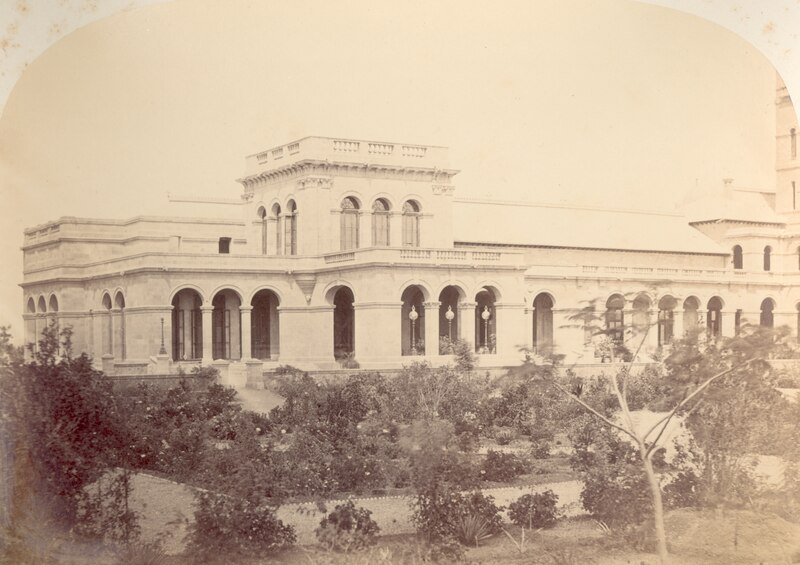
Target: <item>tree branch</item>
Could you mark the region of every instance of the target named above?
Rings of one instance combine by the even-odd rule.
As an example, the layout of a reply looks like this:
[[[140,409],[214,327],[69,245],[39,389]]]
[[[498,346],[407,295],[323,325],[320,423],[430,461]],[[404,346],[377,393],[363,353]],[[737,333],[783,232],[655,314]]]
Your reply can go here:
[[[687,396],[672,409],[669,414],[663,417],[652,426],[643,436],[643,440],[645,440],[663,423],[669,420],[687,403],[693,398],[699,394],[709,386],[713,381],[738,369],[745,367],[755,360],[751,359],[739,365],[735,366],[716,374],[709,378],[696,388],[692,393]]]
[[[608,425],[624,433],[638,443],[639,439],[630,431],[612,421],[603,415],[586,403],[568,391],[558,383],[552,383],[555,387],[569,398],[582,406],[591,413]]]

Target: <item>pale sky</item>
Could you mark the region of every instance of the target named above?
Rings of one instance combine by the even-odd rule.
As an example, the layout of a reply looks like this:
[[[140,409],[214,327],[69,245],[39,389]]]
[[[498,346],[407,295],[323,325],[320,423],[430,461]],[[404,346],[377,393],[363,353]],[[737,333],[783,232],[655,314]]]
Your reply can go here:
[[[166,213],[166,193],[237,197],[246,155],[311,134],[450,146],[451,166],[462,170],[455,180],[458,196],[551,202],[564,201],[630,208],[671,209],[691,192],[717,190],[725,176],[740,187],[774,186],[774,64],[781,69],[793,92],[800,92],[796,30],[800,30],[800,6],[795,2],[748,2],[665,0],[658,2],[699,11],[742,33],[753,44],[707,20],[667,8],[625,0],[501,2],[490,7],[484,2],[353,2],[143,1],[149,5],[108,16],[131,1],[21,1],[0,7],[6,37],[0,67],[0,98],[13,87],[0,120],[0,194],[6,213],[0,229],[0,322],[21,329],[22,229],[63,216],[116,217]]]

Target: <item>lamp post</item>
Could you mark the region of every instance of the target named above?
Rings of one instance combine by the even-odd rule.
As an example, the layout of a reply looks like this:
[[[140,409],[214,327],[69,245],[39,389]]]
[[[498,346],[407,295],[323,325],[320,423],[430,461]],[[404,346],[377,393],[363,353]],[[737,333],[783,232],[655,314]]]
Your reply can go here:
[[[164,333],[164,319],[162,316],[160,320],[161,324],[161,342],[160,346],[159,355],[166,355],[167,353],[165,346]]]
[[[485,339],[484,346],[488,352],[489,348],[488,333],[489,333],[488,329],[489,319],[491,315],[490,310],[489,312],[488,306],[484,306],[484,310],[481,314],[481,318],[483,319],[484,323]]]
[[[411,310],[409,313],[409,318],[411,322],[411,355],[417,355],[415,335],[415,323],[419,316],[413,304]]]
[[[448,323],[448,338],[452,343],[452,322],[456,314],[452,311],[452,307],[448,304],[448,308],[445,314],[445,317]]]

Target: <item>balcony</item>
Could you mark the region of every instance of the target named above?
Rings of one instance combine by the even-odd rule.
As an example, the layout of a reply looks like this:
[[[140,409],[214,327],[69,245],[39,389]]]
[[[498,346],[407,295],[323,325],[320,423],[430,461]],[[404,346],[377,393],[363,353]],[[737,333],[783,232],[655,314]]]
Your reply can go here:
[[[800,282],[800,272],[779,273],[781,272],[746,271],[730,269],[715,269],[605,265],[533,265],[527,269],[526,276],[535,277],[582,278],[589,277],[654,281],[703,281],[743,283],[778,283],[783,284]]]

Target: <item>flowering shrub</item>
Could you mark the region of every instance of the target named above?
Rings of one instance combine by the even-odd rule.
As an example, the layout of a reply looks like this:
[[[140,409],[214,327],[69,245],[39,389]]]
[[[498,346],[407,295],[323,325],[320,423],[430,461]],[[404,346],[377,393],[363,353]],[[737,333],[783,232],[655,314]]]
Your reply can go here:
[[[509,504],[509,517],[514,524],[531,529],[536,528],[547,528],[554,525],[559,517],[559,513],[557,509],[558,496],[553,491],[549,489],[541,493],[524,495],[515,501]]]
[[[489,450],[481,466],[480,474],[482,480],[501,482],[504,481],[509,481],[523,474],[527,471],[527,467],[523,461],[516,455],[512,453],[506,453]]]
[[[294,543],[296,538],[292,527],[285,525],[275,517],[272,509],[267,506],[254,504],[243,499],[203,492],[197,495],[197,506],[194,523],[190,527],[187,549],[187,553],[200,562],[213,560],[223,557],[227,560],[238,557],[258,557],[284,548]]]
[[[466,495],[452,487],[444,484],[440,484],[431,487],[419,493],[412,503],[412,521],[420,534],[431,540],[441,540],[457,536],[459,525],[464,517],[473,516],[482,520],[485,524],[486,532],[491,535],[501,532],[502,520],[500,513],[502,507],[495,506],[493,497],[483,495],[478,491]]]
[[[377,535],[380,529],[375,521],[371,519],[371,512],[360,507],[356,508],[354,502],[351,500],[344,504],[337,505],[333,511],[321,520],[319,527],[314,531],[320,544],[329,549],[340,551],[358,550],[375,544]]]

